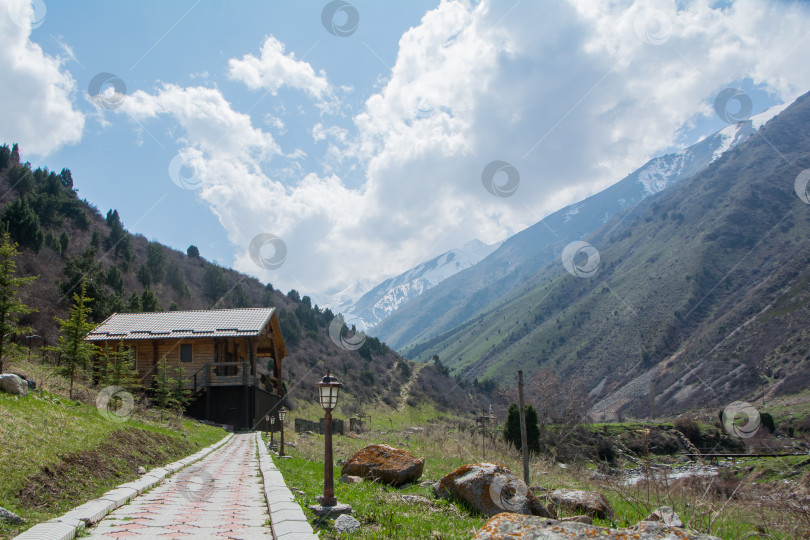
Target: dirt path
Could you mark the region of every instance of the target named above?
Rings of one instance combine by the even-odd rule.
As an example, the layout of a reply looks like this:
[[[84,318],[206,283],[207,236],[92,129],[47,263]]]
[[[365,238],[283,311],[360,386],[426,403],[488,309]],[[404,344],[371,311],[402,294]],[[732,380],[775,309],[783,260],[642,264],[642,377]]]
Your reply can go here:
[[[405,384],[401,386],[401,391],[397,411],[403,411],[407,403],[407,401],[410,397],[410,390],[413,384],[416,380],[419,374],[419,373],[426,364],[422,363],[414,367],[412,371],[411,376]]]
[[[114,511],[88,531],[90,538],[211,538],[273,538],[257,455],[257,445],[255,433],[235,434],[230,442],[201,460],[180,471],[155,488]]]

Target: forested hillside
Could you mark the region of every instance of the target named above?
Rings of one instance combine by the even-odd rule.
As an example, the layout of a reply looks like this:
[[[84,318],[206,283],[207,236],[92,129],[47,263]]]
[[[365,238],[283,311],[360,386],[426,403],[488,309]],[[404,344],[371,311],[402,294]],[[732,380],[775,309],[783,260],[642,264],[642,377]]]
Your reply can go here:
[[[92,301],[92,320],[98,323],[114,312],[125,312],[252,307],[276,307],[290,357],[284,362],[286,387],[292,398],[315,399],[316,383],[328,367],[346,382],[346,390],[360,401],[380,401],[396,407],[402,399],[428,399],[439,406],[468,411],[490,401],[476,386],[453,381],[433,365],[423,368],[405,396],[399,392],[414,372],[412,365],[375,338],[368,337],[356,351],[340,347],[330,339],[328,329],[337,314],[313,304],[309,296],[292,290],[285,294],[250,276],[208,262],[193,244],[183,253],[128,231],[116,208],[103,212],[80,197],[70,170],[62,169],[57,173],[46,168],[33,168],[21,159],[18,145],[0,145],[0,219],[21,251],[17,271],[19,276],[40,276],[21,291],[23,302],[39,310],[21,319],[40,339],[19,335],[12,339],[35,348],[56,343],[59,328],[54,317],[65,317],[82,280]],[[343,325],[342,333],[352,331]]]

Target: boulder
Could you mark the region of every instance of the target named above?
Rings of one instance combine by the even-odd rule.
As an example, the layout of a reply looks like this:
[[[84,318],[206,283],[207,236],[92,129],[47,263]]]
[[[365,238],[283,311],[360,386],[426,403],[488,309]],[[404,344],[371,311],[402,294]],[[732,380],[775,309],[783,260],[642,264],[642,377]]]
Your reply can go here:
[[[13,374],[4,374],[0,376],[0,389],[3,391],[13,395],[24,397],[28,395],[28,387],[27,382],[17,375]]]
[[[12,524],[22,524],[24,520],[19,516],[1,507],[0,508],[0,522],[4,522]]]
[[[660,522],[650,522],[644,521],[631,528],[613,529],[572,521],[565,522],[541,517],[521,515],[513,513],[501,513],[489,519],[474,537],[474,540],[494,540],[519,539],[550,540],[580,538],[599,538],[600,540],[636,538],[646,540],[721,540],[717,537],[679,528],[668,526]]]
[[[666,506],[663,506],[658,508],[645,518],[644,521],[651,522],[661,522],[666,525],[676,527],[683,528],[684,525],[679,515],[670,507]]]
[[[503,512],[553,517],[536,496],[530,492],[525,483],[514,475],[510,469],[503,464],[483,462],[465,465],[446,475],[432,486],[437,497],[465,501],[476,511],[487,516],[493,516]]]
[[[357,476],[367,479],[378,480],[388,485],[397,486],[413,482],[421,476],[424,465],[424,459],[417,458],[406,451],[382,444],[376,444],[367,446],[355,453],[342,467],[341,471],[342,475]]]
[[[556,489],[551,492],[549,496],[554,503],[566,509],[577,512],[581,512],[589,515],[603,519],[610,517],[614,517],[615,513],[608,500],[600,492],[568,489]]]
[[[35,381],[31,380],[26,376],[21,374],[15,373],[15,375],[19,376],[24,381],[27,386],[29,390],[34,390],[36,389],[36,385]]]
[[[348,532],[346,533],[351,533],[355,532],[359,530],[361,525],[359,521],[353,517],[347,514],[342,514],[335,520],[334,525],[335,530],[339,533]]]

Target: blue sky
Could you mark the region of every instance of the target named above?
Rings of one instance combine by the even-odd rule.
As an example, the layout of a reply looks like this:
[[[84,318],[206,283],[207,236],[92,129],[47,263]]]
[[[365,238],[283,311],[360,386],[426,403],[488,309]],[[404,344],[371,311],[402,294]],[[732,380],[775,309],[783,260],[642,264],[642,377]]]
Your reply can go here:
[[[653,156],[690,144],[725,125],[714,109],[716,97],[726,88],[738,88],[751,99],[754,114],[810,90],[806,33],[810,12],[804,3],[753,0],[736,2],[614,1],[546,1],[226,2],[222,0],[129,2],[0,0],[1,97],[0,140],[20,143],[24,160],[53,169],[70,168],[81,194],[103,211],[117,207],[128,229],[182,250],[195,243],[205,257],[247,272],[286,290],[295,288],[321,299],[359,281],[374,283],[475,238],[494,243],[530,225],[555,210],[612,184]],[[515,195],[499,198],[483,188],[481,175],[487,163],[504,160],[520,174]]]

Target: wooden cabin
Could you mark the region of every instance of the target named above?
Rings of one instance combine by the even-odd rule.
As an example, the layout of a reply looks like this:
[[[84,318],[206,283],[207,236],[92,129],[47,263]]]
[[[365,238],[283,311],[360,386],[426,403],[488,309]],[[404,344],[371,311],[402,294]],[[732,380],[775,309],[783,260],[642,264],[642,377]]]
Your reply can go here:
[[[233,426],[234,430],[271,430],[266,418],[268,414],[276,416],[275,429],[279,427],[277,412],[281,405],[282,389],[282,360],[287,354],[275,308],[231,309],[134,313],[114,313],[88,334],[87,339],[102,348],[109,347],[116,349],[122,345],[130,350],[143,385],[148,388],[153,385],[159,362],[165,358],[173,375],[177,366],[182,369],[191,398],[187,411],[192,417]]]

